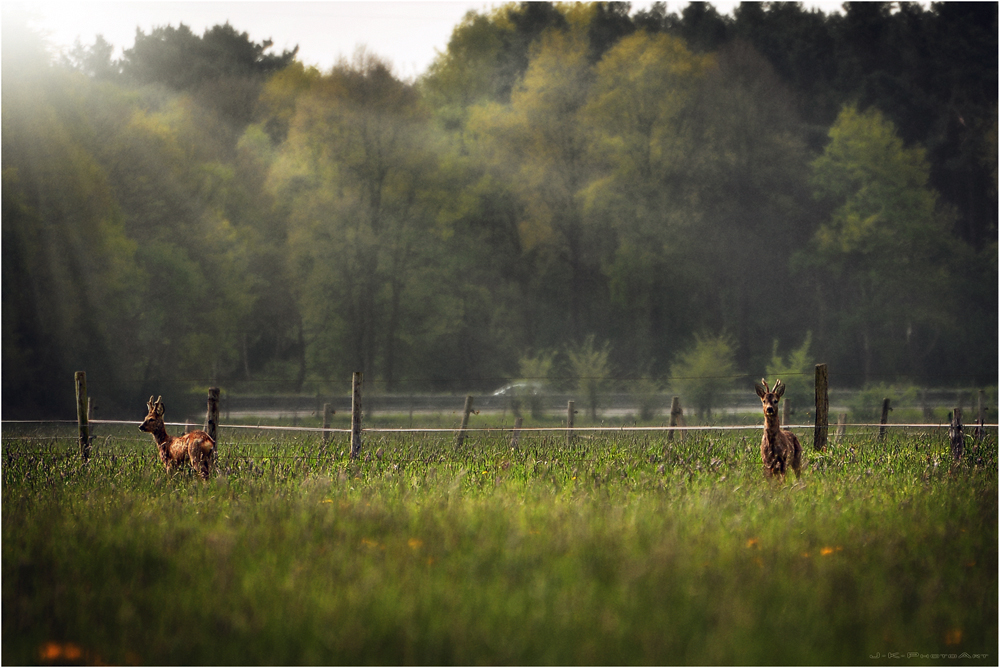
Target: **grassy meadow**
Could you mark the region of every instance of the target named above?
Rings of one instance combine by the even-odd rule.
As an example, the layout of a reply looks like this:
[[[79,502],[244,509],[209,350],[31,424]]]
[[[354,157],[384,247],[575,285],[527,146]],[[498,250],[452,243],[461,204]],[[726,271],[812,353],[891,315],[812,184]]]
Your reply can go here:
[[[980,445],[968,440],[963,463],[952,469],[946,433],[854,435],[818,454],[807,445],[803,480],[778,483],[762,478],[758,431],[693,432],[681,441],[657,432],[604,432],[567,443],[561,434],[524,432],[518,450],[510,449],[509,434],[472,432],[458,451],[450,434],[366,434],[362,459],[351,462],[343,434],[327,446],[310,432],[222,431],[217,472],[207,484],[187,472],[165,475],[149,438],[130,427],[101,427],[90,464],[81,464],[72,438],[51,438],[52,426],[37,431],[4,427],[2,453],[2,647],[4,664],[61,663],[166,664],[893,664],[996,665],[998,658],[998,498],[995,430]]]

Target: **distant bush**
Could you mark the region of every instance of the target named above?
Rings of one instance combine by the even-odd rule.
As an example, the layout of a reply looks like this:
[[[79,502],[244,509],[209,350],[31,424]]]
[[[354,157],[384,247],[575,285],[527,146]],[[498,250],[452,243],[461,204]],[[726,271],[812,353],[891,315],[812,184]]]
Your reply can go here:
[[[919,391],[917,387],[909,385],[879,383],[866,385],[864,389],[857,393],[847,401],[848,408],[853,419],[858,422],[877,422],[881,416],[882,405],[885,398],[890,398],[890,407],[896,404],[903,405],[913,405],[918,403]]]
[[[694,407],[699,419],[711,419],[711,410],[721,394],[731,389],[736,372],[734,357],[735,343],[729,335],[723,334],[716,336],[704,336],[696,335],[694,344],[676,357],[670,369],[669,385],[684,401]]]

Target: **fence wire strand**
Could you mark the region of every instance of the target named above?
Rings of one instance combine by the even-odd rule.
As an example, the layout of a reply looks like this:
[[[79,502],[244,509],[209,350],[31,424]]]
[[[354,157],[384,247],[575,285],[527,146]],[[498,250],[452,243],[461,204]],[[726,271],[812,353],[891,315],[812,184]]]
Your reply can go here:
[[[762,424],[749,425],[635,426],[593,426],[519,427],[513,426],[469,427],[362,427],[362,433],[376,434],[381,433],[502,433],[588,432],[610,433],[645,432],[747,431],[758,431],[762,429]],[[310,427],[270,425],[220,424],[217,429],[300,432],[326,434],[351,434],[351,428],[331,427]],[[948,423],[830,423],[823,428],[834,430],[841,427],[860,428],[902,428],[947,429],[951,427]],[[14,421],[4,420],[1,424],[76,424],[76,421],[60,420]],[[101,425],[136,425],[136,421],[100,420],[90,420],[88,424]],[[974,421],[962,425],[968,428],[998,428],[999,423],[979,423]],[[780,425],[785,430],[815,429],[815,424]],[[10,438],[18,440],[45,440],[46,437],[15,436]],[[76,440],[77,436],[52,436],[49,440]],[[192,423],[164,423],[168,426],[185,427]]]

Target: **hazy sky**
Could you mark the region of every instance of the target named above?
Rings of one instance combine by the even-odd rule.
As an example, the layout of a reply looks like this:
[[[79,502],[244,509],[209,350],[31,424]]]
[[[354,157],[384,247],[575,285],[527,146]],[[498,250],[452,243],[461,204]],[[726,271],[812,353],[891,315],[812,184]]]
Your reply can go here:
[[[412,78],[424,72],[439,52],[445,49],[453,29],[469,10],[482,11],[502,3],[485,1],[407,0],[387,2],[364,0],[335,2],[323,1],[253,1],[239,0],[198,2],[188,1],[120,0],[114,1],[36,0],[26,3],[4,0],[5,5],[26,5],[37,18],[35,25],[47,34],[52,45],[57,48],[70,48],[78,37],[85,45],[91,44],[98,33],[119,49],[133,46],[136,27],[148,34],[156,26],[186,24],[199,36],[210,26],[227,22],[256,42],[273,39],[273,53],[299,45],[298,60],[328,70],[340,56],[350,57],[359,45],[392,62],[399,77]],[[838,10],[841,1],[819,0],[805,4],[820,7],[828,12]],[[730,13],[736,0],[711,3],[722,13]],[[679,11],[687,2],[667,2],[668,11]],[[633,11],[652,3],[633,2]]]

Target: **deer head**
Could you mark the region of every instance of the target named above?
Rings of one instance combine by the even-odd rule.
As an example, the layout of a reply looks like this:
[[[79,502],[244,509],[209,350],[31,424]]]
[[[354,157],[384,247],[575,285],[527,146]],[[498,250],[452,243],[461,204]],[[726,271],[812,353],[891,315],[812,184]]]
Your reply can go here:
[[[766,380],[762,379],[760,383],[755,383],[756,393],[761,399],[765,417],[777,416],[777,405],[785,390],[785,386],[779,379],[775,381],[773,389],[769,389]]]
[[[146,417],[139,427],[139,431],[149,432],[151,433],[164,428],[163,416],[164,414],[164,406],[162,402],[162,397],[160,397],[154,402],[151,395],[147,404],[148,413]]]

